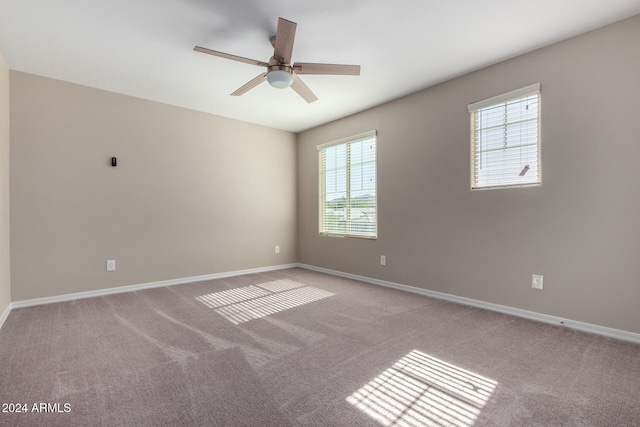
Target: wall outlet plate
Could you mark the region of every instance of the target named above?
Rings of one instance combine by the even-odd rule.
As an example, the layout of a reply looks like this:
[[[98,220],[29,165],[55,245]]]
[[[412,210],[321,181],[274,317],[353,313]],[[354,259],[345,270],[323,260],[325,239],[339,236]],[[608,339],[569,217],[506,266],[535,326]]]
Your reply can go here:
[[[116,269],[115,260],[107,260],[106,263],[106,271],[110,272],[111,271],[115,271]]]
[[[543,290],[543,276],[541,275],[534,275],[536,274],[532,275],[532,288],[538,290]]]

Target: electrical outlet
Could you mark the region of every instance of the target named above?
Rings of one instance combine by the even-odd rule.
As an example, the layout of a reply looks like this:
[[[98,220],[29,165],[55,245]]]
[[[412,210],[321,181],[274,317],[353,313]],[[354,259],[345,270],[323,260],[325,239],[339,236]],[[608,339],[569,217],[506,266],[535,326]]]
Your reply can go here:
[[[538,290],[543,290],[543,276],[541,275],[534,275],[536,274],[532,275],[532,288]]]
[[[106,271],[110,272],[116,270],[115,260],[107,260],[106,263]]]
[[[386,264],[386,257],[385,255],[381,255],[380,258],[380,265],[385,266]]]
[[[280,247],[276,245],[275,248],[275,254],[279,254],[280,252]]]

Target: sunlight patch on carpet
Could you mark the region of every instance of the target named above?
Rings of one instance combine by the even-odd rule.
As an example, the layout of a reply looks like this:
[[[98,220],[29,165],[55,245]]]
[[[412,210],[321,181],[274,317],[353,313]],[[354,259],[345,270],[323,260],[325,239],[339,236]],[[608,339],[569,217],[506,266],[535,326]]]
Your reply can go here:
[[[282,280],[277,280],[256,285],[261,288],[266,289],[272,292],[279,292],[307,286],[302,283],[286,279],[280,279]]]
[[[263,296],[269,295],[270,293],[262,289],[252,286],[247,287],[227,290],[208,294],[196,297],[196,299],[211,308],[215,308],[244,301]]]
[[[418,351],[414,350],[345,400],[384,426],[405,426],[409,427],[428,426],[445,426],[468,427],[473,425],[496,387],[496,382]]]
[[[197,300],[235,324],[239,324],[323,299],[334,295],[333,293],[319,289],[286,279],[282,279],[255,285],[197,296]]]

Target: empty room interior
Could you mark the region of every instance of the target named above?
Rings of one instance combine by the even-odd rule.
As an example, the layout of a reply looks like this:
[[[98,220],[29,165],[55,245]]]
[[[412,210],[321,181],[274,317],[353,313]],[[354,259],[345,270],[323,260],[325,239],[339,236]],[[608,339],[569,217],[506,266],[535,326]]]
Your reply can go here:
[[[217,1],[91,3],[0,0],[0,425],[405,426],[640,426],[640,42],[640,1],[429,1],[369,2]]]

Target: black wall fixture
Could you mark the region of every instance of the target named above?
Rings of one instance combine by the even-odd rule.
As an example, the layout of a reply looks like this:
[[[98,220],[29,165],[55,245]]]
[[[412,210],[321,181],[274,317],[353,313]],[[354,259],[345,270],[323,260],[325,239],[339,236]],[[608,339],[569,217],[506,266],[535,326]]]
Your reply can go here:
[[[117,161],[116,157],[112,157],[111,160],[111,166],[113,166],[113,167],[117,166]]]

